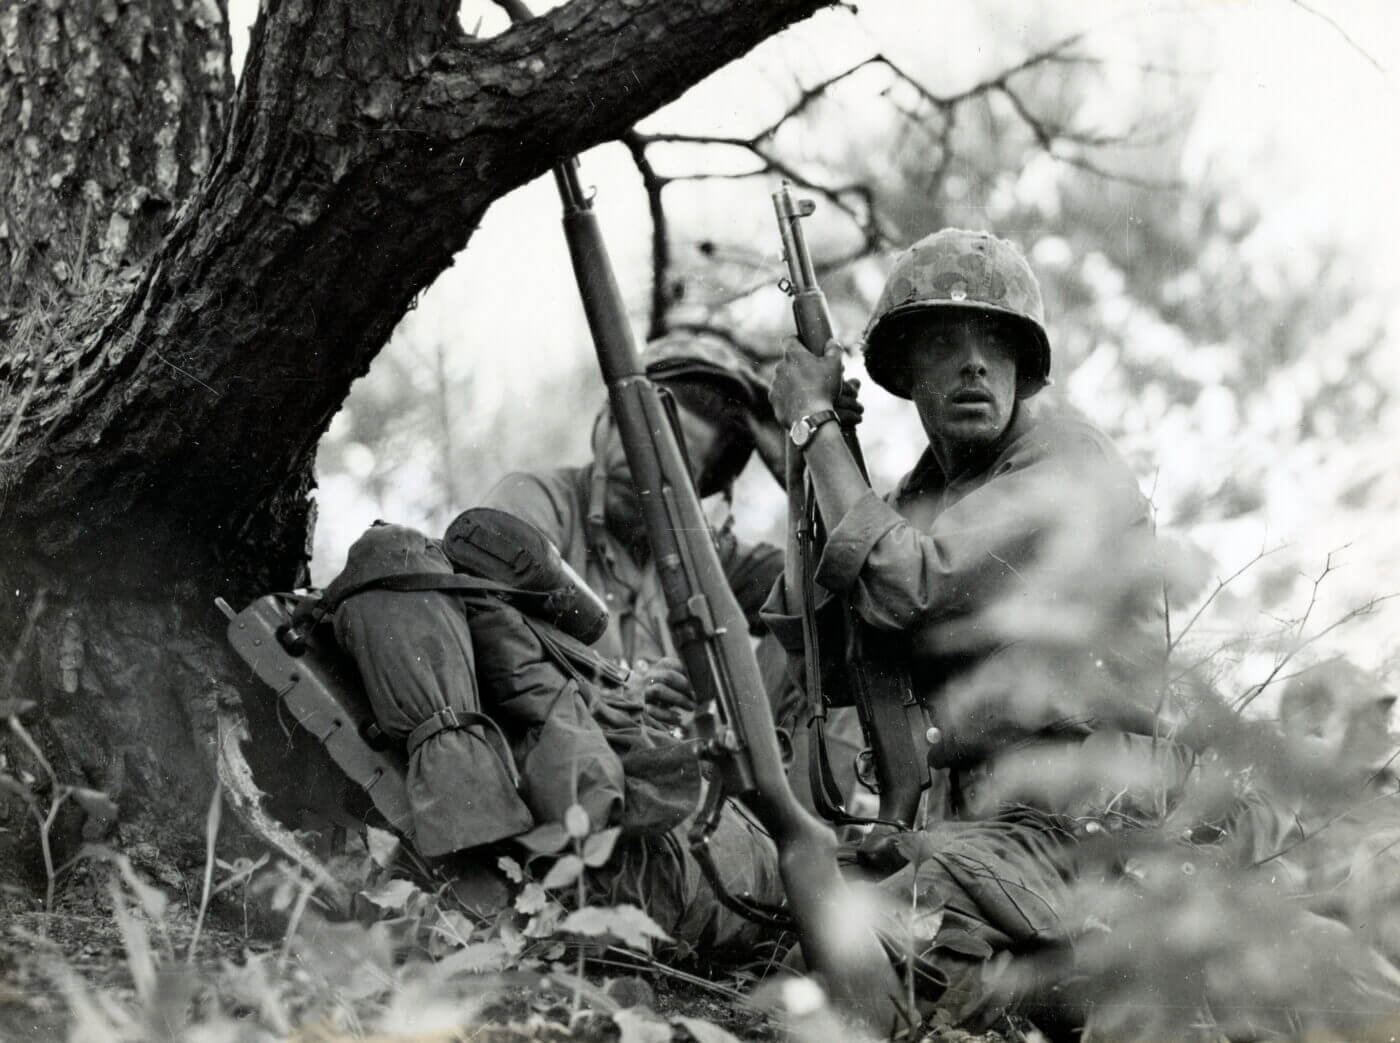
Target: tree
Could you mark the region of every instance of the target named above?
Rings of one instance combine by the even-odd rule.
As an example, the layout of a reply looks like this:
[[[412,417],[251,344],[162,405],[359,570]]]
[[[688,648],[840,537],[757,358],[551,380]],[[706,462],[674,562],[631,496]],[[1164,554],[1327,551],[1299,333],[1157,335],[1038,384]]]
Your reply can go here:
[[[197,842],[212,778],[215,708],[245,681],[224,650],[213,596],[238,600],[296,583],[305,571],[314,449],[331,418],[417,294],[462,250],[491,201],[571,154],[610,137],[770,35],[822,6],[821,0],[577,0],[490,40],[462,32],[453,0],[270,0],[263,4],[241,80],[233,90],[225,5],[155,0],[68,6],[7,0],[1,13],[0,125],[7,139],[0,170],[6,201],[0,237],[5,423],[0,448],[0,574],[6,599],[0,635],[8,692],[37,702],[34,732],[61,780],[104,789],[117,801],[125,842],[146,841],[173,855]]]

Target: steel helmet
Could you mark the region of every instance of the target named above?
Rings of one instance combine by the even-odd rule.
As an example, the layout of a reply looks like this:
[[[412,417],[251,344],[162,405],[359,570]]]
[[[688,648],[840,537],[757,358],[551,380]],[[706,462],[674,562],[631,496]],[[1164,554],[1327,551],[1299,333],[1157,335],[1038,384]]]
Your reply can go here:
[[[865,362],[871,379],[891,393],[906,399],[911,398],[908,371],[892,333],[901,316],[938,309],[982,312],[1010,316],[1024,331],[1017,371],[1017,398],[1028,398],[1049,384],[1050,350],[1044,326],[1044,307],[1038,282],[1023,256],[1012,243],[985,233],[947,227],[920,240],[897,258],[864,333]]]
[[[712,386],[723,392],[761,420],[772,418],[772,408],[768,399],[768,385],[753,365],[721,337],[703,332],[673,331],[647,344],[641,355],[646,374],[657,382],[691,381]]]

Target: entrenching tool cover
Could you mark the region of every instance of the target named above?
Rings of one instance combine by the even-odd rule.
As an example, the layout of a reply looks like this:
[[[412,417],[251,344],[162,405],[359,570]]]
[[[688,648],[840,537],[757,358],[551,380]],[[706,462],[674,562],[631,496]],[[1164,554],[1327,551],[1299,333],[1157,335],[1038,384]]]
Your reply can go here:
[[[314,634],[307,635],[303,652],[294,655],[284,647],[279,634],[291,624],[294,596],[274,594],[256,599],[229,621],[227,635],[233,649],[282,700],[299,724],[320,741],[346,776],[364,789],[390,826],[413,844],[414,825],[406,790],[406,765],[402,754],[394,748],[375,749],[376,724],[370,704],[353,664],[337,649]]]

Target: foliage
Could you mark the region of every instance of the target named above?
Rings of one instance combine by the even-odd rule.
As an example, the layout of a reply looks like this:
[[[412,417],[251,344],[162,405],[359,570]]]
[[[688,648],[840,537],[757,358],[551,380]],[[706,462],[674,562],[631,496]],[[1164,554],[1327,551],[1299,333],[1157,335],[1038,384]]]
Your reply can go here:
[[[70,1012],[69,1039],[140,1040],[329,1040],[369,1034],[452,1040],[505,1022],[509,1038],[594,1038],[608,1026],[623,1040],[669,1039],[680,1029],[707,1043],[734,1040],[725,1028],[697,1017],[654,1013],[655,993],[637,973],[669,974],[706,988],[705,983],[655,963],[645,955],[653,942],[667,937],[642,911],[632,906],[568,908],[589,870],[608,861],[618,831],[593,831],[580,807],[569,809],[571,832],[561,823],[542,827],[526,838],[531,855],[524,864],[502,855],[499,868],[517,887],[516,899],[491,916],[468,910],[445,884],[404,878],[394,835],[368,826],[361,849],[335,858],[332,871],[356,894],[357,919],[335,923],[318,912],[315,880],[286,862],[267,869],[264,862],[213,863],[220,871],[213,895],[242,885],[284,919],[282,941],[276,951],[246,953],[241,963],[196,961],[197,930],[180,960],[169,925],[177,912],[162,890],[149,884],[124,856],[108,849],[91,848],[87,857],[114,865],[109,890],[113,917],[120,929],[134,991],[128,1001],[92,987],[58,956],[52,957],[47,973],[60,985]],[[585,953],[633,973],[616,979],[585,975]],[[536,864],[550,866],[539,883],[529,873]],[[738,997],[721,984],[707,987]],[[616,959],[630,950],[628,964]]]
[[[942,712],[965,722],[989,719],[1034,733],[1040,720],[1067,722],[1100,716],[1105,706],[1135,702],[1156,718],[1149,735],[1100,733],[1056,750],[1054,744],[1006,745],[978,789],[978,803],[1054,811],[1057,827],[1072,837],[1074,871],[1058,915],[1073,945],[1072,971],[1062,950],[993,962],[995,990],[1009,1009],[1040,1002],[1053,981],[1056,1001],[1088,1019],[1088,1039],[1179,1039],[1196,1030],[1231,1039],[1278,1033],[1346,1039],[1381,1030],[1400,993],[1400,908],[1393,882],[1400,839],[1400,781],[1390,769],[1400,745],[1388,722],[1393,702],[1376,675],[1337,658],[1299,668],[1311,604],[1283,620],[1272,671],[1261,681],[1238,689],[1217,668],[1219,633],[1208,623],[1229,581],[1208,584],[1199,555],[1133,538],[1116,540],[1100,523],[1091,489],[1069,506],[1051,490],[1042,490],[1046,549],[1002,599],[962,625],[944,629],[947,649],[990,640],[1003,650],[947,692]],[[1281,710],[1276,722],[1245,711],[1267,690]],[[1164,630],[1169,605],[1185,626]],[[910,857],[929,857],[933,848],[914,844]],[[1334,622],[1340,628],[1355,623],[1355,611]],[[1209,641],[1195,639],[1204,619]]]
[[[1270,162],[1246,179],[1197,141],[1197,107],[1210,84],[1195,72],[1200,50],[1181,21],[1114,22],[1062,34],[1052,14],[1025,30],[1019,55],[1002,10],[966,15],[986,55],[977,61],[955,47],[887,49],[774,47],[761,58],[786,73],[748,87],[754,104],[731,116],[720,77],[648,120],[615,153],[586,156],[588,177],[605,179],[599,211],[623,232],[651,230],[650,250],[608,230],[636,308],[638,329],[715,329],[754,355],[771,359],[790,327],[767,194],[779,176],[793,180],[819,203],[808,229],[839,330],[855,342],[895,250],[944,223],[985,227],[1020,243],[1045,285],[1058,396],[1096,421],[1126,450],[1157,505],[1159,526],[1203,546],[1225,574],[1261,544],[1290,543],[1235,583],[1215,607],[1221,627],[1255,634],[1251,646],[1220,654],[1216,665],[1242,684],[1259,683],[1272,659],[1249,653],[1273,639],[1272,620],[1305,596],[1318,557],[1353,540],[1368,540],[1328,584],[1318,610],[1332,618],[1391,590],[1367,582],[1400,569],[1384,520],[1400,503],[1386,460],[1400,426],[1385,347],[1393,337],[1384,282],[1334,233],[1292,240],[1287,208],[1269,209],[1258,188]],[[321,473],[341,517],[357,498],[343,462],[350,429],[401,383],[392,368],[413,357],[417,393],[402,392],[386,424],[411,438],[354,437],[357,456],[398,462],[398,488],[371,484],[377,510],[436,520],[478,497],[505,470],[586,458],[587,427],[574,403],[591,405],[589,356],[576,325],[570,354],[536,340],[560,337],[561,323],[519,312],[505,333],[540,363],[523,371],[499,362],[497,341],[477,327],[457,333],[446,280],[403,325],[322,449]],[[862,442],[878,488],[887,488],[912,464],[919,433],[907,411],[868,385]],[[754,535],[775,536],[784,513],[778,490],[756,477],[742,485],[735,510],[741,526]],[[506,212],[516,238],[551,236],[555,200],[540,186]],[[1383,659],[1383,612],[1320,642],[1375,665]],[[433,433],[430,357],[443,355],[456,447],[448,453]],[[531,255],[527,296],[537,300],[546,277],[570,294],[566,269]],[[332,572],[349,537],[326,523],[319,567]],[[477,249],[508,259],[487,228]],[[877,13],[832,15],[859,30]],[[641,177],[640,192],[617,171],[630,160]],[[528,432],[514,421],[523,396],[532,413]]]

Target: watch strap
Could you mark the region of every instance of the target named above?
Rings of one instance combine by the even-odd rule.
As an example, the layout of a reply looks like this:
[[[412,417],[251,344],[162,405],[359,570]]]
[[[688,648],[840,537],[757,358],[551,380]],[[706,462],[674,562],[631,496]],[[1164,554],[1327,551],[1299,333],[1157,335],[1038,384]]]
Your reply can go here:
[[[804,449],[813,441],[819,428],[826,423],[838,419],[838,414],[835,409],[830,408],[803,416],[798,423],[807,430],[806,437],[798,443],[799,448]]]

